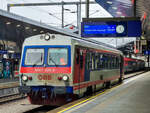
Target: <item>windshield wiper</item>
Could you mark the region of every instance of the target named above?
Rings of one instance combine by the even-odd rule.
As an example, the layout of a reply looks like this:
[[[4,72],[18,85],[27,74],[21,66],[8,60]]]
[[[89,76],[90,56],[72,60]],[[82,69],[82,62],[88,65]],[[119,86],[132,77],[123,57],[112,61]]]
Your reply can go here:
[[[57,68],[58,66],[54,60],[50,57],[49,56],[49,60],[52,61],[53,65],[54,64]]]
[[[43,59],[42,54],[41,52],[41,58],[36,61],[33,65],[33,67],[38,66],[36,65],[40,62],[38,61],[42,62]]]
[[[36,62],[36,63],[33,64],[33,67],[37,66],[38,62],[39,64],[39,58]]]

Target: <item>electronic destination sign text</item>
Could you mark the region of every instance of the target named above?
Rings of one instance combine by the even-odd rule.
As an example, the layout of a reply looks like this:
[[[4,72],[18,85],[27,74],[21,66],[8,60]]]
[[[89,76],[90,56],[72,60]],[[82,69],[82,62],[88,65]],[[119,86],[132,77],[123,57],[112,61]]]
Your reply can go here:
[[[141,23],[142,22],[133,20],[131,21],[115,21],[99,22],[82,22],[81,25],[81,36],[84,37],[140,37],[141,35]]]

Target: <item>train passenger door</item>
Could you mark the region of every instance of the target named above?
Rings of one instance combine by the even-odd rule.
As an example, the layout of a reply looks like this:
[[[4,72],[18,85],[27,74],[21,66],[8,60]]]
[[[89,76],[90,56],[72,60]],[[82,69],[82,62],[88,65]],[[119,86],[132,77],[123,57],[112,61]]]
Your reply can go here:
[[[79,83],[84,82],[84,78],[85,68],[85,62],[86,50],[85,50],[81,48],[76,48],[75,53],[75,57],[74,72],[73,83]]]

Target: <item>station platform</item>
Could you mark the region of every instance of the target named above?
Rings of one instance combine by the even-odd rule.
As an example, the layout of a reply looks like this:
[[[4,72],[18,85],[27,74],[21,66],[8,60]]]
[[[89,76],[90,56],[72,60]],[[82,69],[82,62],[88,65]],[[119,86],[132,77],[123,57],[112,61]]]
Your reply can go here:
[[[149,107],[150,101],[150,72],[146,72],[144,73],[139,75],[125,80],[124,81],[122,84],[107,90],[104,92],[102,92],[88,99],[76,104],[59,111],[57,112],[60,113],[150,113],[150,105]]]
[[[19,89],[18,91],[19,83],[19,78],[12,78],[14,79],[10,78],[6,78],[8,79],[0,79],[0,98],[5,97],[12,95],[19,94]]]
[[[19,78],[12,78],[14,79],[10,78],[6,78],[8,79],[0,79],[0,89],[5,89],[3,88],[7,89],[6,88],[18,87],[19,85]]]

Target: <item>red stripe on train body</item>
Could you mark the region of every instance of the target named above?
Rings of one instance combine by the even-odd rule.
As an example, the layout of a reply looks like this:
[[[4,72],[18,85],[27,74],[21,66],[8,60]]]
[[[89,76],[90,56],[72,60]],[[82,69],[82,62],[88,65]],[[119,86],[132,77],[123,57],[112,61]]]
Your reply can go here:
[[[21,67],[20,72],[23,73],[71,73],[71,67]]]

